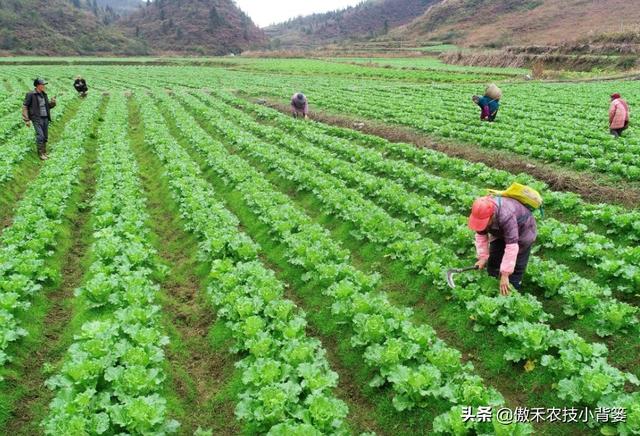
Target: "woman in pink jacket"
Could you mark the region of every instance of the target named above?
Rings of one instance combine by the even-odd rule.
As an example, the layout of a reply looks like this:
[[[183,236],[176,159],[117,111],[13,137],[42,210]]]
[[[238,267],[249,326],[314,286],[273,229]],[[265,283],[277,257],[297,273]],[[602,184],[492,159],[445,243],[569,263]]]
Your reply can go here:
[[[611,103],[609,113],[610,133],[617,138],[621,136],[623,131],[628,128],[629,120],[629,108],[627,102],[621,98],[620,94],[616,93],[611,96]]]
[[[516,199],[498,196],[486,196],[475,199],[468,224],[470,228],[476,232],[475,241],[478,259],[476,266],[480,269],[487,268],[488,274],[495,277],[500,277],[500,291],[502,295],[508,295],[510,284],[516,289],[520,289],[522,281],[528,262],[532,246],[537,236],[537,230],[536,221],[531,211]]]

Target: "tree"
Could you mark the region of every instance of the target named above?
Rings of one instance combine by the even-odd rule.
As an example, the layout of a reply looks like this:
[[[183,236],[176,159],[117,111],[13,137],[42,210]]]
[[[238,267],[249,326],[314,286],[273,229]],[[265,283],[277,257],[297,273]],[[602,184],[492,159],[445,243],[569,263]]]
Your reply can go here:
[[[209,27],[212,28],[217,27],[223,24],[223,20],[221,16],[219,14],[215,6],[211,6],[210,10],[209,11]]]

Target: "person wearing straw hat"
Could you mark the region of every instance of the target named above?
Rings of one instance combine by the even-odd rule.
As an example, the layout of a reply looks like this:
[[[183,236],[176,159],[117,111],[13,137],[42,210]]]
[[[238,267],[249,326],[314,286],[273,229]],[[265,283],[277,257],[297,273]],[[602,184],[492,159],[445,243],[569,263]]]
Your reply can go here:
[[[479,269],[487,268],[488,275],[500,278],[499,292],[504,296],[508,295],[510,285],[519,291],[528,263],[531,249],[537,237],[537,227],[536,220],[531,210],[516,199],[500,196],[490,195],[478,198],[474,201],[468,223],[469,228],[475,232],[475,243],[478,261],[475,266]]]
[[[303,93],[299,92],[292,96],[291,101],[291,106],[292,114],[294,118],[301,117],[308,120],[308,101],[306,96]]]
[[[23,103],[22,114],[24,123],[28,128],[32,123],[35,131],[38,155],[41,160],[47,160],[46,146],[48,141],[48,128],[51,121],[51,115],[50,110],[56,106],[56,99],[55,95],[50,101],[45,89],[47,82],[43,79],[39,78],[34,80],[34,85],[35,89],[27,94]]]
[[[77,76],[75,80],[73,85],[75,89],[82,98],[86,97],[88,91],[88,87],[86,83],[86,80],[80,76]]]
[[[483,121],[493,122],[495,120],[500,104],[500,100],[502,96],[502,91],[494,83],[486,87],[484,96],[480,97],[475,95],[472,98],[473,102],[481,107],[481,114],[480,119]]]
[[[611,103],[609,111],[609,122],[611,134],[616,138],[620,137],[624,131],[628,128],[629,122],[629,107],[626,101],[622,99],[620,93],[615,93],[611,95]]]

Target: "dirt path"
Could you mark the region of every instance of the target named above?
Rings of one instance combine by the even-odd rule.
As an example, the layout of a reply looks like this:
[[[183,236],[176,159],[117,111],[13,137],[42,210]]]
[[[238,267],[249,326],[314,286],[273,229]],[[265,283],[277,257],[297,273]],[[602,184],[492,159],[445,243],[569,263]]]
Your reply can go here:
[[[233,435],[241,432],[241,426],[234,417],[235,397],[232,392],[236,358],[228,352],[230,343],[224,339],[220,341],[214,341],[212,330],[216,324],[215,312],[205,300],[204,289],[208,268],[206,264],[197,260],[198,242],[193,235],[186,233],[176,204],[172,198],[170,188],[163,174],[162,164],[144,142],[144,136],[137,106],[130,101],[130,137],[140,168],[142,180],[148,202],[149,224],[156,238],[155,245],[161,260],[170,269],[162,285],[162,300],[164,323],[170,337],[171,343],[167,350],[169,378],[168,397],[174,395],[169,404],[175,418],[181,422],[180,434],[191,434],[199,428],[212,430],[215,435]]]
[[[15,361],[22,365],[16,372],[16,378],[8,380],[10,396],[13,400],[13,408],[2,434],[21,435],[33,435],[41,433],[40,423],[48,411],[48,405],[54,394],[43,385],[49,375],[44,369],[45,364],[58,362],[64,355],[72,340],[68,327],[74,314],[72,301],[74,290],[82,283],[85,269],[84,261],[91,239],[91,228],[87,223],[90,217],[89,203],[95,192],[96,134],[100,122],[94,122],[93,131],[85,145],[87,151],[82,162],[83,168],[79,184],[70,200],[71,207],[63,219],[65,228],[62,232],[53,262],[62,266],[60,282],[50,287],[52,291],[41,294],[28,315],[28,322],[37,325],[37,331],[31,340],[37,339],[21,349],[20,356]],[[106,104],[106,98],[102,103],[99,120]]]

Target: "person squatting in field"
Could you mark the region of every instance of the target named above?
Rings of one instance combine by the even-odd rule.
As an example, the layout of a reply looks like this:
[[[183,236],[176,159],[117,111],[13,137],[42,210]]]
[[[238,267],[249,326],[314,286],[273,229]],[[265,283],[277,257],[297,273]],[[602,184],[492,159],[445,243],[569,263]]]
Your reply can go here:
[[[537,229],[536,220],[531,210],[516,199],[499,196],[486,196],[478,198],[474,201],[468,223],[469,227],[476,232],[475,237],[475,242],[478,260],[475,266],[479,269],[487,268],[488,274],[495,277],[500,277],[500,293],[505,296],[509,294],[509,285],[519,290],[527,267],[532,246],[537,238]]]
[[[47,83],[42,79],[34,79],[34,85],[35,89],[27,93],[23,103],[22,114],[24,122],[28,128],[32,122],[34,128],[36,137],[37,151],[40,159],[43,160],[49,159],[46,152],[46,147],[48,140],[48,130],[51,119],[50,110],[56,106],[56,98],[49,99],[46,93],[45,87]]]
[[[82,98],[86,97],[88,91],[88,87],[85,79],[80,76],[77,76],[75,80],[73,85],[75,89]]]
[[[303,93],[299,92],[292,96],[291,101],[291,106],[292,114],[294,118],[301,117],[308,119],[308,101],[306,96]]]
[[[622,99],[620,94],[616,93],[611,95],[611,103],[609,111],[609,119],[610,131],[613,136],[617,138],[621,136],[624,130],[628,129],[629,121],[629,107],[627,102],[623,99]]]
[[[502,96],[502,91],[494,84],[490,84],[485,90],[485,94],[481,97],[474,95],[471,100],[481,108],[481,112],[480,119],[483,121],[494,122],[500,106],[500,99]]]

